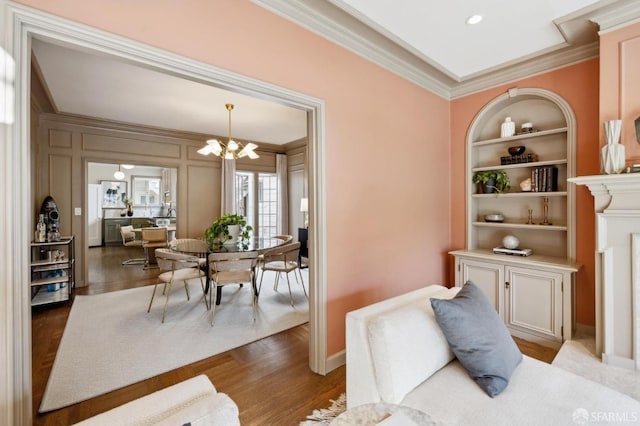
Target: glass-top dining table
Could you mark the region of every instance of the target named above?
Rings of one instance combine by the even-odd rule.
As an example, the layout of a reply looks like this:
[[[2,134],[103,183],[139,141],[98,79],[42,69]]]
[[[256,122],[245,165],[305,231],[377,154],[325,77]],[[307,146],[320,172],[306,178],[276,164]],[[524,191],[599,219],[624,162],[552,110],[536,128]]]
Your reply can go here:
[[[285,244],[284,240],[276,238],[264,237],[251,237],[247,239],[240,239],[236,244],[217,244],[212,248],[204,240],[190,239],[174,240],[174,244],[169,243],[170,248],[176,252],[198,256],[205,256],[206,276],[205,294],[207,294],[210,287],[211,273],[209,263],[209,254],[214,253],[227,253],[257,251],[259,255],[269,249]],[[218,287],[216,298],[216,304],[220,304],[221,291],[221,287]]]

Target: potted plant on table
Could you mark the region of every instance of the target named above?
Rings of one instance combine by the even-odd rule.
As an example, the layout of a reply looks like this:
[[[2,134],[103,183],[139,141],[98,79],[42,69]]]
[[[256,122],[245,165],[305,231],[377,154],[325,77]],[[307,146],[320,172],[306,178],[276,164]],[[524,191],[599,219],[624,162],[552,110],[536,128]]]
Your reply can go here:
[[[477,172],[473,177],[472,182],[480,186],[482,193],[494,193],[498,194],[507,191],[510,187],[510,183],[509,178],[506,172],[502,170],[484,170],[486,171]]]
[[[236,244],[239,238],[245,240],[249,238],[252,227],[247,224],[246,220],[243,216],[235,214],[224,214],[213,222],[211,226],[205,230],[205,239],[212,249],[217,246],[224,245]]]

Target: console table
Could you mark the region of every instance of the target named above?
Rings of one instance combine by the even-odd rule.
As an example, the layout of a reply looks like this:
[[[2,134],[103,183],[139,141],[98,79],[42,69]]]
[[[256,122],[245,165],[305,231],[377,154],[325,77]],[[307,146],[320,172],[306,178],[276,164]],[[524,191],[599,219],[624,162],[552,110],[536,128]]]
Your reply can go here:
[[[308,258],[308,228],[298,228],[298,240],[300,243],[300,249],[298,257],[298,264],[301,270],[309,266],[303,266],[301,261],[303,256],[304,257]]]

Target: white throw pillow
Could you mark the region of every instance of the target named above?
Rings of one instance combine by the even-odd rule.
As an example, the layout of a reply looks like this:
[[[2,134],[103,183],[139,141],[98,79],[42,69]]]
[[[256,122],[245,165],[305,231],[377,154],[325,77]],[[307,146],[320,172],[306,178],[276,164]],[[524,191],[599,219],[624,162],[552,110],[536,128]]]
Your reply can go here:
[[[372,318],[368,325],[368,330],[371,352],[379,394],[385,402],[398,403],[412,390],[441,368],[453,360],[454,356],[442,331],[436,321],[432,308],[425,299],[392,310]],[[438,293],[439,298],[452,298],[455,292]]]

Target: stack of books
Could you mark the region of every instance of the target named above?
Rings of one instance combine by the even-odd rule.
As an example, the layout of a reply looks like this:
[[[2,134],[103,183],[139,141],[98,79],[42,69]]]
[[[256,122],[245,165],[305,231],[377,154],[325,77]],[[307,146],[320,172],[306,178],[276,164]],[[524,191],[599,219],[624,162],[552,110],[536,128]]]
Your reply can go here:
[[[550,192],[558,190],[558,168],[555,166],[545,166],[541,167],[536,167],[532,169],[531,176],[531,187],[533,192]]]
[[[532,153],[526,153],[528,154],[523,154],[511,156],[506,156],[500,157],[501,165],[517,164],[521,163],[534,162],[538,161],[537,159],[537,155]]]

